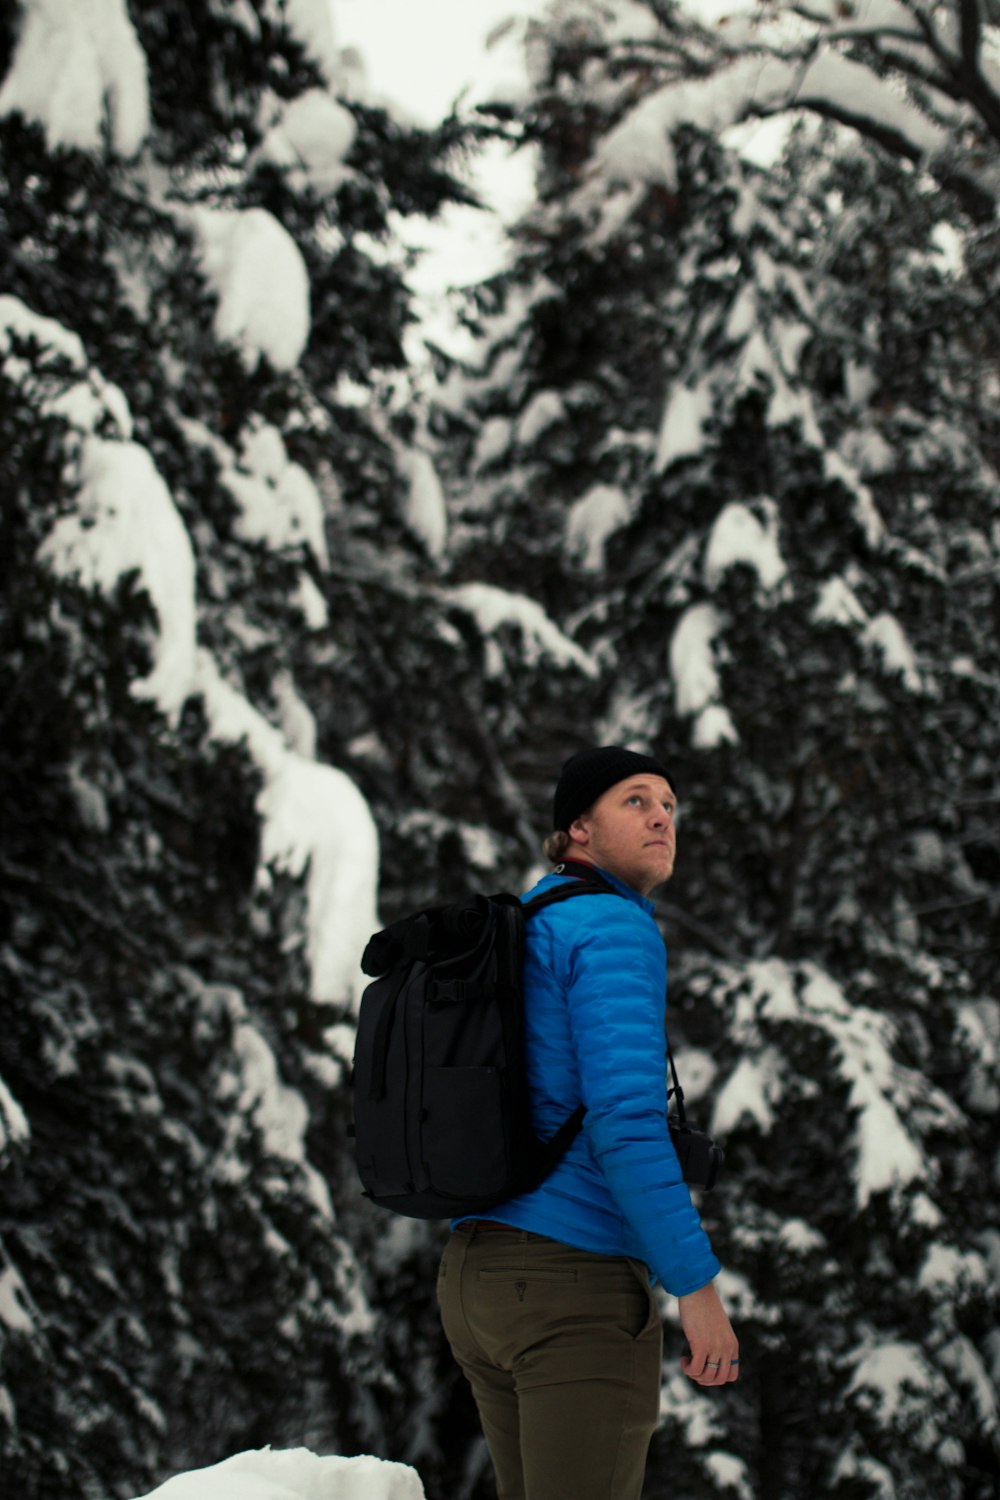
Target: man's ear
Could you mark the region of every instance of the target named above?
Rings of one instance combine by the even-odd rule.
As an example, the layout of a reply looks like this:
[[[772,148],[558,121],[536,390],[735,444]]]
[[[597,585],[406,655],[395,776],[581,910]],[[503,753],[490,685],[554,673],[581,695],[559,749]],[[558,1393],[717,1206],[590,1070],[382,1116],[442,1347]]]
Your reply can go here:
[[[579,846],[584,847],[589,843],[590,832],[588,823],[585,817],[581,816],[573,821],[568,830],[568,834],[571,840]]]

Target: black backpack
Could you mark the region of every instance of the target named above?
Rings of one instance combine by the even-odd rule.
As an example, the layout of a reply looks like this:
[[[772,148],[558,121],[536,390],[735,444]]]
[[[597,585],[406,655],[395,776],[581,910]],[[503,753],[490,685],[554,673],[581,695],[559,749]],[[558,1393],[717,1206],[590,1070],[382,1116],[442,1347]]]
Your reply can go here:
[[[355,1153],[365,1194],[375,1203],[410,1217],[431,1219],[476,1214],[538,1185],[556,1166],[581,1128],[585,1108],[579,1105],[547,1143],[540,1142],[532,1130],[522,1047],[522,969],[525,922],[546,906],[576,896],[617,893],[607,884],[573,879],[522,903],[515,895],[473,896],[463,903],[420,911],[373,935],[365,950],[361,967],[372,979],[361,998],[353,1074]]]
[[[474,1215],[539,1185],[561,1160],[582,1126],[585,1110],[581,1103],[544,1144],[534,1135],[522,1048],[522,968],[526,920],[547,906],[579,895],[618,894],[596,871],[554,887],[523,904],[514,894],[476,895],[461,903],[420,911],[373,935],[364,952],[361,969],[372,978],[361,998],[353,1073],[355,1154],[364,1192],[373,1202],[405,1216],[428,1219]],[[724,1156],[719,1146],[688,1124],[672,1054],[668,1054],[678,1115],[667,1120],[686,1182],[706,1190],[714,1185]]]

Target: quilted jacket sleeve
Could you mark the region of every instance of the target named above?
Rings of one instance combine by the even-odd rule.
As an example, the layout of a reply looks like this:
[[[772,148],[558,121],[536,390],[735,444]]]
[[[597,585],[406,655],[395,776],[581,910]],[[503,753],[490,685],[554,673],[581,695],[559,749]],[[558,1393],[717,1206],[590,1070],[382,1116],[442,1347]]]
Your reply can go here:
[[[625,900],[567,902],[559,916],[572,932],[571,942],[561,946],[567,964],[563,978],[585,1112],[584,1128],[609,1189],[643,1247],[645,1259],[670,1293],[680,1296],[706,1285],[720,1269],[683,1179],[666,1121],[665,1040],[666,953],[660,933],[648,912]]]

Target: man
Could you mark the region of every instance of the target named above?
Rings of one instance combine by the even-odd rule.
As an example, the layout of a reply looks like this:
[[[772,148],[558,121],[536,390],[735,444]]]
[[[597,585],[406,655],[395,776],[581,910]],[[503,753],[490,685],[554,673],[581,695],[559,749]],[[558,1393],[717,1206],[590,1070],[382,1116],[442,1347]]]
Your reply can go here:
[[[650,1283],[650,1271],[678,1301],[681,1326],[690,1347],[680,1366],[698,1385],[722,1386],[738,1378],[738,1342],[712,1281],[720,1269],[683,1180],[667,1126],[664,1051],[666,957],[648,893],[672,875],[676,845],[676,799],[666,770],[656,758],[616,746],[579,751],[562,768],[554,799],[554,832],[545,845],[556,867],[526,897],[570,878],[606,882],[614,891],[546,906],[528,922],[524,973],[526,1061],[535,1132],[547,1139],[582,1101],[586,1110],[583,1128],[560,1165],[538,1188],[500,1205],[481,1218],[456,1222],[442,1260],[437,1291],[446,1335],[475,1396],[496,1475],[499,1500],[638,1500],[649,1442],[658,1421],[663,1334]]]

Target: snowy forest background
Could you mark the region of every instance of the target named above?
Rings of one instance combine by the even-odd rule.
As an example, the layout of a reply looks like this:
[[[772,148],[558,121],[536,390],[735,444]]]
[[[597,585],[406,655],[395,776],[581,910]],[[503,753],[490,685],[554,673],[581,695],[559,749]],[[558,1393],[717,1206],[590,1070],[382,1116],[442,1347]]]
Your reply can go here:
[[[0,1462],[5,1497],[109,1500],[264,1443],[411,1462],[434,1500],[483,1500],[492,1489],[472,1410],[441,1343],[432,1291],[443,1227],[389,1220],[359,1199],[345,1133],[358,956],[374,926],[439,895],[524,886],[538,867],[554,771],[569,752],[593,740],[653,746],[674,771],[683,807],[678,873],[658,902],[671,957],[671,1030],[693,1114],[726,1143],[725,1184],[702,1204],[743,1348],[744,1380],[719,1397],[684,1380],[669,1306],[663,1409],[646,1487],[651,1500],[989,1500],[1000,1475],[1000,17],[994,0],[772,0],[705,22],[695,0],[557,0],[518,25],[528,84],[427,130],[388,109],[337,40],[325,0],[23,0],[0,8],[0,484],[2,498],[0,968]],[[537,195],[509,235],[508,265],[456,303],[470,352],[417,355],[405,225],[468,199],[471,155],[497,133],[537,159]]]

